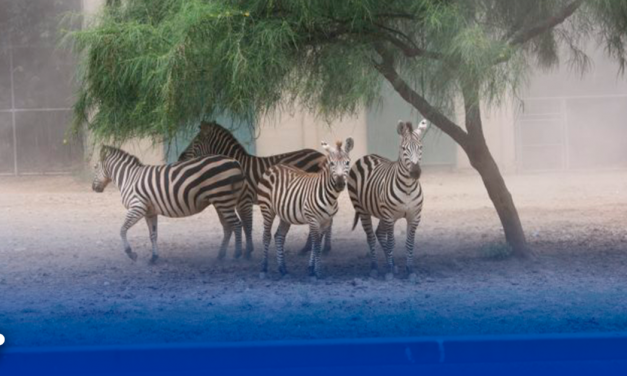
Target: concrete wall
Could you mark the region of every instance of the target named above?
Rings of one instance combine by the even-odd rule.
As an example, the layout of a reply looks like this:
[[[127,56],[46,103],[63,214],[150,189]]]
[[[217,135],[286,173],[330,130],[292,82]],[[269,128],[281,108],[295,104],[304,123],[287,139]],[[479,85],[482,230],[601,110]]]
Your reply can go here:
[[[519,132],[519,165],[526,170],[597,169],[627,167],[627,76],[620,75],[618,64],[608,57],[603,47],[591,41],[583,48],[591,61],[591,65],[582,77],[580,72],[569,68],[568,64],[564,63],[557,69],[546,71],[536,71],[531,78],[529,85],[523,93],[525,106],[520,109],[517,128]],[[567,61],[569,57],[564,49],[560,55],[562,63]]]

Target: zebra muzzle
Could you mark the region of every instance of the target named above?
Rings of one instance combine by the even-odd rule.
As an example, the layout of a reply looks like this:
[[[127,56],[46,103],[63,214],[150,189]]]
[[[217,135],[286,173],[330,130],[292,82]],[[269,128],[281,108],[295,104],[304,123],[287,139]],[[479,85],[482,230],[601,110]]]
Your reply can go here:
[[[411,166],[409,170],[410,177],[414,179],[419,179],[421,175],[421,168],[419,164],[411,164]]]
[[[341,178],[337,179],[335,179],[334,184],[335,182],[335,187],[340,191],[341,191],[345,188],[346,184],[346,180]]]

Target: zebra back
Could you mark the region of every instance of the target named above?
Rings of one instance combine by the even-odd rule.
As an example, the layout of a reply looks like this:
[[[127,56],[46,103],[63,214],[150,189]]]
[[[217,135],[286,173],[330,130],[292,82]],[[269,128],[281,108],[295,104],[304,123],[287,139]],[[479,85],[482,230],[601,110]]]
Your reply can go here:
[[[217,207],[234,207],[239,200],[244,182],[244,175],[240,165],[236,160],[220,155],[213,155],[165,165],[149,166],[141,164],[137,158],[117,148],[106,147],[101,154],[101,160],[104,174],[116,184],[120,190],[124,205],[128,208],[135,206],[143,206],[150,209],[152,213],[172,217],[181,217],[193,215],[205,209],[209,204],[213,204]]]
[[[248,188],[252,193],[253,202],[256,200],[258,182],[265,171],[270,167],[280,163],[298,168],[308,172],[319,172],[326,160],[326,155],[312,149],[306,149],[264,157],[251,156],[234,136],[226,129],[215,122],[203,122],[200,126],[200,131],[190,144],[180,156],[179,161],[210,154],[216,154],[228,156],[240,162],[248,183]]]
[[[316,217],[320,219],[329,220],[338,210],[337,199],[344,186],[350,167],[350,160],[349,153],[353,147],[353,139],[348,137],[345,148],[340,141],[333,147],[323,142],[323,146],[329,154],[321,170],[316,173],[305,172],[292,166],[280,164],[271,167],[264,173],[258,188],[263,213],[264,208],[269,208],[283,220],[293,224],[302,224],[309,223],[308,218]]]

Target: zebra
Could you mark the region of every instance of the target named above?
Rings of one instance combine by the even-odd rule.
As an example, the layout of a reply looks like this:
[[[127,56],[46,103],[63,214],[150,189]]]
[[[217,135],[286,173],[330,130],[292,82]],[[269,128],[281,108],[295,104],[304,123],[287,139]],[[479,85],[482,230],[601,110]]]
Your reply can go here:
[[[235,254],[241,253],[241,223],[235,211],[236,205],[243,190],[244,180],[243,172],[238,162],[227,157],[216,155],[192,159],[184,162],[155,166],[143,165],[138,158],[120,149],[109,146],[102,146],[100,153],[100,158],[94,167],[95,171],[92,189],[96,192],[103,192],[111,180],[120,190],[123,204],[128,211],[120,232],[125,252],[133,261],[137,261],[137,253],[133,252],[127,238],[127,231],[141,219],[145,218],[149,231],[152,248],[151,263],[155,263],[159,256],[157,244],[157,223],[158,215],[169,217],[187,217],[198,213],[213,203],[223,225],[224,235],[219,253],[219,259],[224,257],[232,233],[235,232]]]
[[[423,202],[423,194],[419,179],[421,174],[420,161],[422,157],[422,137],[427,126],[427,121],[423,120],[414,132],[411,122],[398,121],[397,131],[401,138],[398,161],[393,162],[383,157],[373,154],[367,155],[358,160],[351,169],[348,181],[348,190],[350,199],[355,210],[353,231],[360,219],[365,232],[370,250],[371,270],[371,276],[375,278],[378,274],[378,269],[375,252],[377,238],[385,253],[389,271],[384,277],[388,280],[392,279],[396,269],[393,258],[394,240],[394,226],[396,221],[401,218],[405,218],[407,222],[406,257],[406,269],[410,280],[415,281],[416,277],[413,267],[414,236],[420,221]],[[373,233],[371,215],[379,218],[379,223],[375,233]]]
[[[259,157],[248,154],[245,149],[230,132],[215,121],[200,123],[200,131],[180,156],[178,160],[182,161],[210,154],[216,154],[228,156],[240,162],[245,173],[246,181],[242,198],[238,206],[238,212],[242,218],[243,225],[246,238],[246,248],[245,257],[250,258],[254,248],[252,237],[253,205],[258,203],[258,183],[265,171],[270,167],[279,163],[296,167],[307,172],[319,172],[326,159],[325,155],[313,149],[304,149],[292,152],[264,157]],[[323,252],[330,252],[331,246],[332,226],[329,226],[324,236],[325,242]],[[300,250],[299,254],[306,254],[311,248],[311,236],[309,236],[306,245]]]
[[[341,140],[333,147],[322,141],[322,147],[327,151],[326,162],[319,173],[307,173],[292,166],[280,164],[267,169],[259,181],[258,189],[259,203],[264,221],[264,231],[263,236],[264,252],[260,277],[264,279],[267,273],[269,247],[271,240],[271,228],[276,216],[280,217],[280,223],[275,234],[276,253],[279,271],[282,276],[287,273],[284,258],[284,247],[285,239],[291,225],[309,225],[312,246],[309,262],[309,275],[314,280],[320,276],[320,251],[322,235],[331,224],[333,217],[338,211],[337,197],[344,190],[350,167],[350,160],[349,153],[353,147],[353,138],[346,138],[344,149]]]

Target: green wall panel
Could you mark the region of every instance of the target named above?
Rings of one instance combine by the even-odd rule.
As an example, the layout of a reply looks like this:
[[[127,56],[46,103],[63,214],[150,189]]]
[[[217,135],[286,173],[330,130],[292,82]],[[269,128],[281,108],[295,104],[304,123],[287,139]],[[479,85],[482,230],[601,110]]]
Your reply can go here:
[[[251,123],[235,122],[230,118],[226,116],[217,117],[217,122],[231,131],[238,140],[246,149],[251,154],[255,154],[256,148],[254,133]],[[182,153],[199,131],[196,129],[192,131],[180,131],[170,143],[165,145],[165,153],[168,164],[177,160],[179,155]]]

